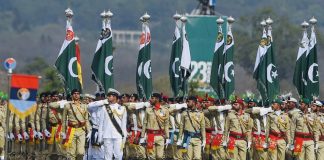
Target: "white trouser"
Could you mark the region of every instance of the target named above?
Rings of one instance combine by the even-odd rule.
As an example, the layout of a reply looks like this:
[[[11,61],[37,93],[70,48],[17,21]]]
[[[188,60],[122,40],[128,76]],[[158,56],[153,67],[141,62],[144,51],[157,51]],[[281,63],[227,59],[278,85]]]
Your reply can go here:
[[[105,153],[104,151],[104,147],[103,145],[99,147],[100,146],[92,146],[91,143],[88,149],[88,151],[86,151],[86,152],[83,159],[86,160],[102,160],[106,159],[104,157]]]
[[[105,156],[105,160],[112,160],[114,155],[115,160],[122,160],[123,155],[122,142],[122,138],[104,138],[104,148]]]

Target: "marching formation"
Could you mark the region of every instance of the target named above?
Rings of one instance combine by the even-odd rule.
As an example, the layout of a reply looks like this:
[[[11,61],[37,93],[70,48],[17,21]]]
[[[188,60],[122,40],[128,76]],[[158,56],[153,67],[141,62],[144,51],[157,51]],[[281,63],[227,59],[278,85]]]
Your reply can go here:
[[[64,97],[57,92],[47,93],[40,93],[36,112],[23,119],[18,118],[14,113],[10,112],[10,117],[8,133],[3,132],[5,125],[1,123],[0,131],[2,135],[0,139],[2,158],[4,153],[4,139],[7,135],[8,141],[6,146],[8,159],[104,159],[108,160],[117,159],[206,159],[225,160],[229,159],[242,160],[268,160],[287,160],[291,159],[314,160],[322,160],[324,151],[324,110],[323,103],[318,100],[300,99],[299,101],[289,96],[281,96],[270,102],[262,103],[252,97],[244,97],[243,99],[236,97],[228,101],[206,97],[191,96],[187,97],[169,98],[158,93],[153,93],[149,101],[140,101],[138,94],[120,94],[116,89],[109,89],[106,95],[102,93],[98,93],[94,96],[87,94],[80,96],[80,90],[73,89],[69,97]],[[1,105],[1,122],[4,122],[4,117],[7,101],[2,98]]]

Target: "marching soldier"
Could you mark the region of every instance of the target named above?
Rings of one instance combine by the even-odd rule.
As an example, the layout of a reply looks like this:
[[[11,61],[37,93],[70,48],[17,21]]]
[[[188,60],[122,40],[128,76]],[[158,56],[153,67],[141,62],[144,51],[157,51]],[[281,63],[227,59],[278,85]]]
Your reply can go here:
[[[214,112],[209,111],[208,108],[208,107],[213,105],[213,101],[214,101],[212,98],[208,97],[204,102],[202,106],[203,110],[205,123],[206,137],[206,145],[205,149],[203,153],[203,159],[208,160],[209,160],[211,156],[214,157],[215,157],[214,151],[212,154],[211,148],[212,149],[214,150],[214,148],[212,148],[212,141],[216,138],[216,135],[217,133],[215,129],[216,125],[216,121]]]
[[[84,149],[86,137],[86,134],[88,139],[90,137],[90,133],[91,127],[89,123],[88,117],[88,113],[86,104],[81,103],[80,98],[80,90],[76,89],[71,90],[72,102],[65,104],[63,112],[62,123],[62,131],[61,135],[64,140],[64,146],[66,150],[68,158],[73,160],[79,158],[77,159],[82,158],[85,152],[85,147]]]
[[[209,105],[208,110],[214,114],[215,114],[215,120],[216,122],[215,131],[214,131],[216,134],[213,138],[211,142],[211,155],[213,160],[215,159],[220,160],[226,160],[227,158],[226,150],[225,150],[223,141],[224,137],[223,137],[225,126],[225,120],[227,116],[228,112],[232,107],[231,105],[221,105],[221,101],[219,100],[218,100],[216,105],[210,106]]]
[[[281,110],[280,105],[281,107],[282,101],[279,99],[275,99],[272,103],[272,108],[274,112],[273,113],[269,113],[267,117],[266,134],[267,146],[269,149],[268,156],[269,154],[269,159],[274,160],[284,160],[285,158],[285,152],[287,144],[291,141],[290,136],[289,130],[290,126],[290,120],[288,114]]]
[[[324,156],[324,109],[323,104],[319,101],[314,101],[316,102],[312,104],[316,106],[317,106],[318,114],[317,120],[317,124],[319,128],[320,133],[319,138],[319,140],[317,146],[315,146],[316,157],[317,159],[315,160],[322,160]]]
[[[5,125],[6,119],[6,113],[7,107],[6,100],[2,99],[0,101],[0,160],[4,160],[4,154],[5,148],[4,150],[5,144],[5,131],[6,123]]]
[[[47,139],[48,149],[49,154],[47,156],[49,159],[53,154],[54,156],[63,157],[64,155],[64,151],[61,144],[61,139],[60,135],[62,131],[62,117],[64,104],[68,101],[65,100],[61,101],[59,101],[58,93],[59,92],[55,91],[51,93],[51,103],[48,105],[50,109],[49,110],[49,132],[51,133],[50,138]]]
[[[224,135],[224,140],[222,140],[226,143],[227,141],[227,147],[229,154],[230,158],[237,160],[242,160],[246,159],[247,151],[248,150],[250,149],[251,145],[251,135],[253,120],[251,119],[249,114],[243,112],[243,100],[237,98],[233,104],[233,110],[231,110],[226,118],[225,124]]]
[[[145,115],[143,122],[140,144],[144,144],[145,142],[145,134],[146,136],[146,146],[148,159],[163,159],[164,155],[164,147],[169,145],[171,141],[170,142],[169,135],[169,112],[166,106],[162,106],[160,103],[162,96],[158,93],[153,93],[151,97],[150,102],[152,107],[146,108]]]
[[[288,101],[289,115],[291,118],[291,127],[290,132],[291,140],[289,144],[290,144],[290,149],[293,150],[294,155],[299,159],[308,160],[315,160],[314,145],[318,145],[319,135],[319,131],[315,122],[316,122],[307,111],[308,110],[307,105],[302,103],[301,108],[301,110],[296,109],[297,105],[297,100],[294,98],[289,98]]]
[[[48,101],[49,103],[48,95],[49,94],[44,92],[40,94],[40,103],[38,103],[34,119],[35,119],[35,123],[36,133],[38,139],[36,141],[35,153],[37,158],[41,159],[45,159],[48,153],[47,148],[46,140],[45,137],[47,137],[48,139],[49,133],[47,127],[49,112]],[[46,136],[45,134],[46,132]]]
[[[177,144],[182,146],[187,149],[187,154],[185,155],[185,159],[191,160],[192,159],[197,159],[197,160],[202,158],[202,150],[204,150],[206,144],[206,140],[205,121],[204,114],[196,109],[197,98],[193,96],[192,96],[190,97],[189,97],[187,102],[188,110],[183,112],[181,116],[181,120],[179,132],[179,136]]]

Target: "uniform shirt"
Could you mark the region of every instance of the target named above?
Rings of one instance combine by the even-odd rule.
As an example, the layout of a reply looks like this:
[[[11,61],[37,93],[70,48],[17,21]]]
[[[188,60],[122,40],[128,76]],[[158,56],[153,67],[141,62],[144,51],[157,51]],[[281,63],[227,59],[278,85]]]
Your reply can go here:
[[[155,107],[151,107],[146,109],[145,116],[143,121],[143,125],[141,137],[144,138],[147,129],[148,130],[164,130],[165,134],[165,136],[168,140],[169,136],[169,112],[167,108],[168,107],[162,106],[157,110],[156,111]]]
[[[290,144],[294,144],[293,142],[295,138],[295,133],[297,132],[313,134],[314,136],[314,141],[317,142],[319,138],[319,129],[317,128],[316,121],[310,114],[305,114],[301,111],[300,110],[296,108],[288,112],[289,116],[290,118],[291,116],[290,122],[291,126],[290,131],[290,138],[291,136]]]
[[[203,142],[207,141],[206,140],[205,122],[205,118],[204,113],[196,109],[194,110],[189,109],[191,110],[184,111],[181,116],[181,121],[180,125],[179,134],[181,136],[183,135],[184,131],[193,132],[200,132],[202,137]],[[181,139],[182,139],[182,137],[178,137]],[[190,119],[189,118],[190,115]],[[189,120],[191,119],[191,121]],[[192,121],[192,123],[190,122]]]
[[[247,113],[241,112],[243,113],[239,113],[234,110],[230,110],[227,117],[226,118],[225,122],[224,137],[225,138],[224,142],[226,142],[229,140],[225,139],[229,136],[230,132],[234,132],[238,133],[243,134],[246,136],[246,140],[249,142],[251,142],[251,136],[253,120],[251,119],[249,114]]]
[[[85,131],[87,131],[89,133],[91,128],[88,117],[87,105],[83,103],[79,102],[72,101],[72,102],[65,104],[64,107],[62,121],[64,125],[63,125],[62,129],[65,133],[66,129],[66,125],[72,124],[73,125],[78,125],[80,121],[80,123],[85,123],[85,127],[84,125]]]
[[[51,102],[53,103],[49,103],[50,110],[49,111],[49,121],[52,125],[57,124],[60,122],[61,124],[62,122],[62,117],[63,111],[64,110],[60,109],[60,103],[58,102]]]
[[[2,105],[0,105],[0,127],[5,128],[6,114],[6,106]]]
[[[282,132],[285,133],[286,142],[290,142],[290,130],[289,132],[290,126],[290,122],[288,114],[283,112],[284,111],[275,111],[277,112],[269,113],[267,117],[268,118],[266,130],[266,135],[268,138],[271,133],[271,131],[278,133]]]
[[[320,136],[324,136],[324,113],[318,113],[317,119],[317,123],[319,130],[320,133],[319,134]]]
[[[125,107],[120,105],[117,103],[113,104],[111,104],[107,107],[110,107],[114,117],[116,121],[120,127],[124,135],[124,140],[127,136],[127,131],[126,127],[127,123],[127,112]],[[106,119],[103,130],[103,138],[122,138],[122,137],[113,124],[109,116],[107,111],[106,110],[105,115]]]
[[[48,118],[49,114],[49,110],[48,105],[47,103],[39,103],[37,106],[37,108],[35,118],[35,125],[38,131],[42,131],[46,129],[47,129],[48,125],[47,127],[47,121],[49,117]]]

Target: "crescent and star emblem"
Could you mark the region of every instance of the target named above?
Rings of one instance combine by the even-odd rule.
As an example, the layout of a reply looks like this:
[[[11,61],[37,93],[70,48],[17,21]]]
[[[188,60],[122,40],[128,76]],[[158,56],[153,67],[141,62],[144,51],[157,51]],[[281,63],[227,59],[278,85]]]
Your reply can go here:
[[[69,62],[68,66],[69,74],[73,77],[78,77],[78,75],[73,72],[73,63],[77,61],[77,58],[76,57],[72,57]]]

